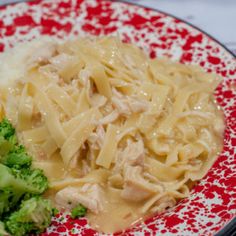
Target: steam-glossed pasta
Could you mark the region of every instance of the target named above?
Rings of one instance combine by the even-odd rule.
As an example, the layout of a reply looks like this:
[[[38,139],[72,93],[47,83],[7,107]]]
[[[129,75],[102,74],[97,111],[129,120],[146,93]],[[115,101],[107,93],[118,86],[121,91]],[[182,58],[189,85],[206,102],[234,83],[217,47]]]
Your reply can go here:
[[[175,205],[178,200],[187,197],[193,183],[204,177],[213,164],[221,150],[224,127],[223,117],[214,100],[213,93],[219,82],[215,75],[205,73],[198,67],[184,65],[164,59],[151,59],[136,46],[122,42],[115,38],[102,38],[92,39],[85,38],[81,39],[59,42],[47,40],[35,41],[3,55],[5,62],[0,68],[1,86],[1,116],[5,115],[15,125],[19,138],[34,158],[33,165],[43,169],[50,181],[50,189],[47,195],[61,209],[70,210],[80,202],[89,209],[88,219],[92,226],[102,232],[114,232],[122,230],[141,219],[155,213],[159,213]],[[10,83],[3,81],[3,76]]]

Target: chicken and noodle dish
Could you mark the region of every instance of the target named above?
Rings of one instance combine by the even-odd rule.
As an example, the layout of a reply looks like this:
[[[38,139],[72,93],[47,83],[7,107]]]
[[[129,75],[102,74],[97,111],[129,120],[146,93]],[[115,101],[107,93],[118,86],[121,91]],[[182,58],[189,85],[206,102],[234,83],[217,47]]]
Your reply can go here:
[[[54,206],[61,211],[71,211],[81,204],[91,226],[100,232],[111,233],[126,229],[136,222],[175,206],[180,199],[188,197],[193,184],[204,177],[215,161],[222,148],[224,125],[223,116],[214,99],[213,93],[220,81],[214,74],[210,74],[195,66],[185,65],[165,59],[151,59],[138,47],[111,37],[85,38],[64,41],[36,40],[17,47],[1,55],[0,82],[1,119],[7,118],[16,130],[17,138],[32,158],[32,166],[43,171],[49,182],[49,186],[43,197],[51,200]]]

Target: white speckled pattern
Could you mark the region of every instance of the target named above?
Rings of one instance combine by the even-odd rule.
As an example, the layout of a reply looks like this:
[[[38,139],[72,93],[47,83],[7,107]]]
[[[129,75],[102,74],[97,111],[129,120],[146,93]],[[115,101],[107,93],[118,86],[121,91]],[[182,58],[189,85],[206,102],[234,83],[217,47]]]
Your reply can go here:
[[[208,71],[212,71],[222,76],[224,80],[215,92],[218,103],[223,107],[227,125],[224,142],[224,150],[205,178],[193,189],[189,198],[183,200],[174,208],[126,231],[123,235],[181,235],[212,235],[229,222],[236,214],[236,192],[235,185],[236,179],[235,175],[236,169],[236,62],[234,57],[222,47],[207,36],[183,22],[163,14],[143,8],[122,3],[103,0],[57,0],[53,1],[46,0],[30,3],[23,3],[11,6],[0,8],[0,51],[20,41],[28,40],[41,35],[52,35],[56,37],[63,38],[78,35],[118,35],[125,41],[133,42],[148,51],[152,57],[166,56],[184,63],[198,64]],[[67,216],[60,216],[53,220],[53,224],[44,235],[99,235],[91,229],[84,218],[74,221]]]

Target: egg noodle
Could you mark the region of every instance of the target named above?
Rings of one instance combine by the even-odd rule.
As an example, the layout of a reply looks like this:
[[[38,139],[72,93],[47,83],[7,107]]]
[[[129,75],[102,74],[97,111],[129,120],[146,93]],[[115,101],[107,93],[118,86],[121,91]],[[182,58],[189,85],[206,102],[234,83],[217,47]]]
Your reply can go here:
[[[24,60],[18,62],[25,70],[11,84],[1,87],[1,116],[6,116],[15,126],[20,140],[34,157],[33,166],[43,169],[50,181],[50,189],[47,195],[62,209],[71,209],[80,203],[89,208],[88,218],[93,227],[104,232],[113,232],[124,229],[141,218],[154,213],[159,213],[175,205],[178,200],[187,197],[194,182],[204,177],[213,164],[222,147],[222,137],[224,129],[223,117],[214,100],[213,93],[220,81],[215,75],[203,72],[200,68],[176,63],[166,59],[151,59],[136,46],[121,42],[118,38],[105,37],[92,39],[84,38],[62,42],[48,41],[35,48]]]

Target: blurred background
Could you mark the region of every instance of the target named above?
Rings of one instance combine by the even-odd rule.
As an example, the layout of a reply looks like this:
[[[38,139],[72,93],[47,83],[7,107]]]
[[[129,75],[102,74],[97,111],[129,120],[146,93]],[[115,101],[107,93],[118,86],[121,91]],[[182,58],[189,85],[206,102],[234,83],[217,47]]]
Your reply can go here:
[[[203,30],[215,38],[223,44],[236,55],[236,0],[125,0],[125,1],[149,7],[160,10],[178,17],[184,20],[189,22]],[[9,3],[14,2],[23,1],[21,0],[0,0],[0,5]]]

